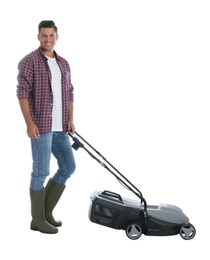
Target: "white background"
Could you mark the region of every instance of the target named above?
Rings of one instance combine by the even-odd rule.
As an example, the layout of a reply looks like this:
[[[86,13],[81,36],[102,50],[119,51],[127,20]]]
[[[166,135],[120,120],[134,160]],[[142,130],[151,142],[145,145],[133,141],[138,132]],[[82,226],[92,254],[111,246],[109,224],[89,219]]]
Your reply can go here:
[[[2,3],[0,7],[1,41],[1,96],[1,184],[0,195],[1,241],[0,259],[6,259],[73,259],[84,258],[98,260],[119,258],[128,259],[140,258],[157,259],[197,259],[203,255],[207,259],[209,255],[209,183],[207,179],[209,172],[210,145],[209,104],[210,34],[209,1],[182,0],[170,1],[101,0],[37,1],[15,0]],[[16,97],[17,65],[21,58],[39,46],[37,38],[37,25],[43,19],[53,19],[58,27],[59,38],[55,50],[69,61],[72,71],[72,81],[75,88],[75,129],[106,157],[119,170],[140,189],[149,204],[169,203],[181,207],[197,230],[196,237],[190,241],[183,240],[180,236],[164,237],[149,237],[144,235],[137,241],[128,240],[124,231],[107,228],[90,222],[88,216],[89,196],[95,190],[109,189],[128,197],[134,196],[123,188],[113,176],[96,162],[82,149],[75,152],[77,170],[68,182],[67,187],[55,211],[56,217],[62,219],[63,224],[57,235],[47,235],[29,230],[30,214],[29,187],[31,164],[30,144]],[[52,175],[56,168],[56,162],[52,159]]]

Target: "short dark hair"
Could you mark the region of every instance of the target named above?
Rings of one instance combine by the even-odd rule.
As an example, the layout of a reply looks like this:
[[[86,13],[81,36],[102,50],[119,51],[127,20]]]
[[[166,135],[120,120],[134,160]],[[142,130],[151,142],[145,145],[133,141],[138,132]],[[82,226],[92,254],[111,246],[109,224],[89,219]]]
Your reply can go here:
[[[57,34],[57,28],[55,24],[52,20],[44,20],[40,22],[38,26],[38,32],[40,33],[41,28],[54,28],[54,29]]]

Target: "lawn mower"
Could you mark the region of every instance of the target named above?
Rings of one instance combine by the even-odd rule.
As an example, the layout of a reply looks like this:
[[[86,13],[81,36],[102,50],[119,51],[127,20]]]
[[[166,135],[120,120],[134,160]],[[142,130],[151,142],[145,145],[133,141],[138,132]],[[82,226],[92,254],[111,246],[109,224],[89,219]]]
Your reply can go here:
[[[90,199],[89,211],[88,216],[91,222],[115,229],[120,229],[124,230],[128,238],[134,240],[140,238],[142,234],[149,236],[167,236],[179,234],[184,240],[190,240],[195,237],[196,231],[195,227],[190,223],[188,218],[179,207],[170,204],[148,205],[140,190],[134,185],[119,171],[99,152],[78,133],[76,131],[73,136],[71,132],[67,132],[73,141],[72,147],[76,150],[82,148],[103,167],[109,171],[123,186],[132,192],[137,196],[138,200],[134,200],[126,197],[124,197],[119,194],[109,190],[99,191],[95,191],[91,194]],[[89,146],[89,150],[85,147],[84,143]]]

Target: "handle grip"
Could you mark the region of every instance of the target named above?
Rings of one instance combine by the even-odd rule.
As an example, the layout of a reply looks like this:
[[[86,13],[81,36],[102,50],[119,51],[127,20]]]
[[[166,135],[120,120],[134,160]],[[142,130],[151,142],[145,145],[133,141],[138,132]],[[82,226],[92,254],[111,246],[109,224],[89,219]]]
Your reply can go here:
[[[121,198],[120,194],[106,190],[102,192],[102,194],[115,198],[116,198],[120,201],[122,202],[122,196]]]

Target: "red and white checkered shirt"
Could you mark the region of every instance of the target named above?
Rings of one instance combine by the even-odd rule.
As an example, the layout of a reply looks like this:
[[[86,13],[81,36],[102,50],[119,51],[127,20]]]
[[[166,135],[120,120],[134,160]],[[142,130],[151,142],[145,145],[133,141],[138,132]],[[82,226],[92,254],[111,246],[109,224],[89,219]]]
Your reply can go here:
[[[40,47],[38,49],[32,52],[27,55],[19,62],[18,67],[19,72],[17,78],[18,82],[17,89],[17,95],[18,99],[28,99],[29,102],[31,115],[34,122],[37,126],[40,133],[44,133],[51,132],[52,124],[52,117],[53,95],[51,87],[51,82],[52,78],[49,66],[48,67],[47,59],[42,53]],[[68,101],[74,101],[74,97],[73,93],[74,89],[71,83],[71,72],[70,67],[68,63],[64,58],[60,56],[54,51],[55,57],[59,67],[61,71],[62,97],[62,117],[63,131],[67,133],[68,115]]]

